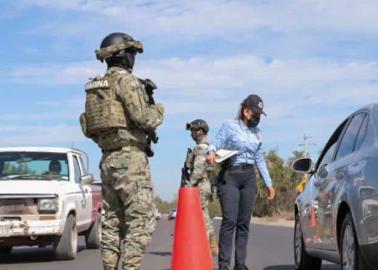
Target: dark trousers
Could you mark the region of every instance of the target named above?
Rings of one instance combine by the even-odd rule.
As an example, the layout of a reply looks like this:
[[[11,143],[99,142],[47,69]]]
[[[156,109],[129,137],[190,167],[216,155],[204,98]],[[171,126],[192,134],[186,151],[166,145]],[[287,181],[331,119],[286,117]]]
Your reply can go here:
[[[235,265],[241,264],[245,264],[247,253],[247,246],[249,231],[249,227],[252,214],[252,211],[256,196],[256,176],[253,168],[249,168],[245,169],[241,168],[235,169],[230,168],[225,171],[223,183],[219,183],[218,189],[223,218],[220,231],[219,240],[219,259],[218,257],[219,266],[230,266],[233,237],[236,228],[235,241]]]

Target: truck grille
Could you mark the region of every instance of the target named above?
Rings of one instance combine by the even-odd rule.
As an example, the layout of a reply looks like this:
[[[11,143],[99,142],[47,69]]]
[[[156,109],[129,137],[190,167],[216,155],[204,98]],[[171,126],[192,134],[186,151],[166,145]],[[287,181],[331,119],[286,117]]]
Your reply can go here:
[[[33,199],[0,199],[0,215],[34,215],[38,214],[37,200]]]

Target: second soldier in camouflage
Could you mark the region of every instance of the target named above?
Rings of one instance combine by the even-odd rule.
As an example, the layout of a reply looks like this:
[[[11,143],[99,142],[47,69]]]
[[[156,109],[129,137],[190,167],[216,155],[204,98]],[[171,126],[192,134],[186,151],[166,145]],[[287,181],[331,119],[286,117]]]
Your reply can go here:
[[[201,199],[201,205],[204,217],[208,237],[213,256],[218,256],[218,244],[215,236],[214,227],[209,212],[209,204],[211,200],[212,194],[211,190],[210,173],[212,169],[206,160],[207,150],[209,144],[207,136],[209,129],[208,125],[203,119],[198,119],[187,124],[186,129],[191,131],[192,138],[196,143],[196,145],[191,153],[187,156],[186,167],[189,171],[189,180],[187,183],[188,186],[198,187]]]

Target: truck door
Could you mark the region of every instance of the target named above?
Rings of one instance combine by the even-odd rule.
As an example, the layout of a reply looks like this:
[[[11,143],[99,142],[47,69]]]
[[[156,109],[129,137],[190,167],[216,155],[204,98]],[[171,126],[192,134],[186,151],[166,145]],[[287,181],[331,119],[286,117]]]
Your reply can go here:
[[[81,182],[81,178],[84,174],[84,168],[82,168],[77,155],[73,155],[73,159],[75,178],[75,184],[80,192],[80,199],[77,204],[78,219],[77,222],[78,226],[84,226],[91,223],[91,219],[92,201],[91,189],[89,185],[82,185]]]

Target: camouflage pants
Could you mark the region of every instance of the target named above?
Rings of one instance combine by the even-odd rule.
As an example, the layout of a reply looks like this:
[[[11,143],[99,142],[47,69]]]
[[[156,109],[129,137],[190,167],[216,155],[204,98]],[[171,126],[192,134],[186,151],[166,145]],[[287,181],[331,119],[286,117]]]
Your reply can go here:
[[[208,235],[214,234],[214,227],[209,212],[209,205],[211,197],[211,188],[210,181],[208,180],[203,180],[198,184],[198,188],[200,192],[201,202],[202,211],[204,216],[205,223],[208,237],[210,236]]]
[[[105,213],[103,217],[102,226],[102,238],[101,247],[104,269],[107,270],[113,270],[118,269],[119,260],[121,262],[123,270],[135,270],[140,269],[141,262],[147,245],[150,240],[156,224],[155,217],[155,206],[153,200],[153,191],[150,176],[148,161],[144,152],[127,150],[122,150],[103,154],[101,165],[101,176],[103,183],[103,200]],[[121,248],[122,244],[124,247],[123,253]]]

